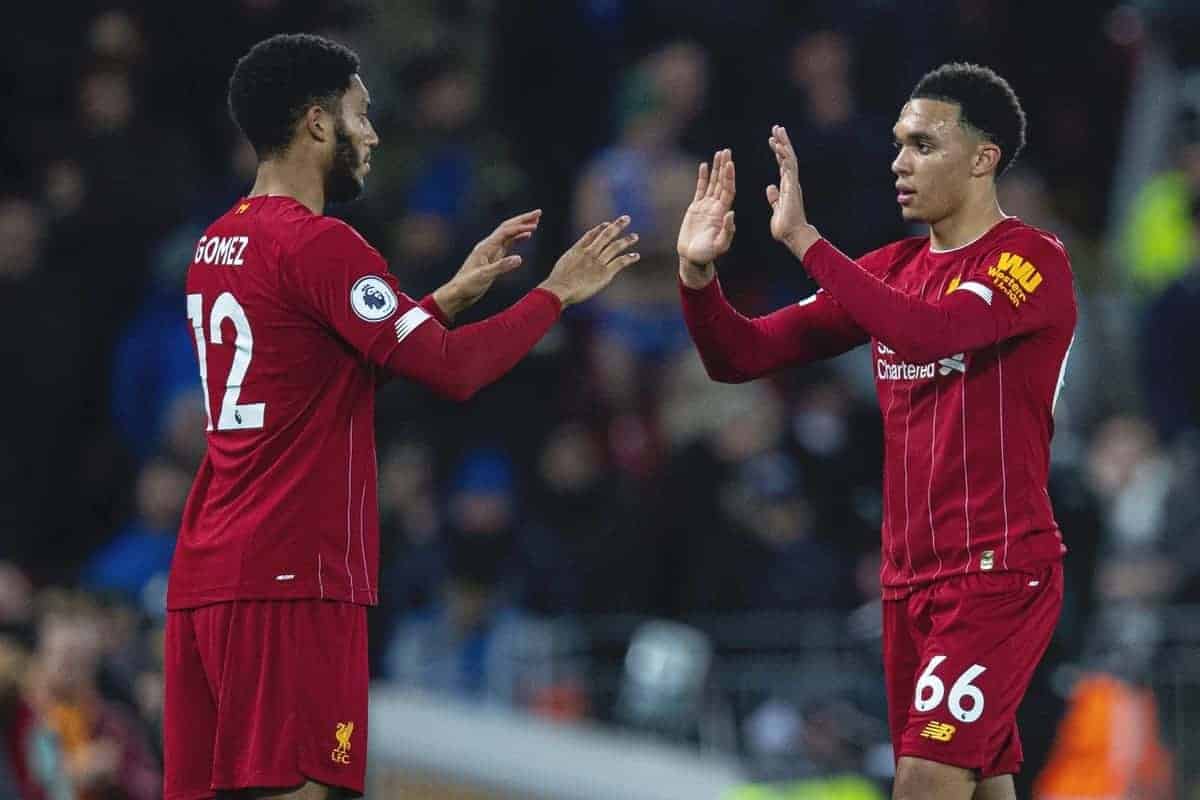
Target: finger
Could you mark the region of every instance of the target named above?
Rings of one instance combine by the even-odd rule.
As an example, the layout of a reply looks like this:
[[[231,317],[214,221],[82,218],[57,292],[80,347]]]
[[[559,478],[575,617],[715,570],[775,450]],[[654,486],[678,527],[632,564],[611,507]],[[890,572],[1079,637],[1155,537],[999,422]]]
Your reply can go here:
[[[600,259],[606,263],[627,250],[637,242],[639,238],[638,233],[633,233],[613,241],[604,248],[600,255]]]
[[[719,181],[720,170],[723,162],[723,151],[718,150],[714,155],[711,169],[709,172],[709,180],[706,188],[705,197],[712,197],[715,195]]]
[[[609,223],[601,223],[583,234],[573,247],[581,249],[588,247]]]
[[[488,268],[494,276],[501,275],[514,270],[520,266],[523,260],[521,256],[517,255],[511,255],[500,259],[488,265]]]
[[[735,186],[735,169],[730,150],[729,154],[722,171],[719,194],[719,198],[724,205],[732,205],[736,191]]]
[[[766,189],[766,195],[768,202],[773,207],[779,202],[780,196],[780,192],[778,188],[775,184],[771,184]]]
[[[535,209],[512,217],[502,222],[500,227],[511,226],[516,225],[521,226],[529,224],[536,226],[539,221],[542,214],[542,209]]]
[[[702,161],[699,166],[696,189],[693,198],[693,202],[699,201],[704,196],[708,183],[708,164]]]
[[[608,263],[608,268],[610,275],[614,276],[627,267],[640,260],[640,254],[636,252],[625,254]]]
[[[772,131],[772,138],[778,143],[778,151],[785,159],[794,158],[795,152],[789,136],[786,130],[783,126],[775,125]]]
[[[769,145],[776,160],[777,164],[780,168],[782,170],[784,164],[785,158],[782,152],[778,141],[773,138],[769,140]]]
[[[630,222],[630,217],[627,215],[623,215],[607,225],[586,247],[593,252],[601,252],[618,236],[623,232]]]
[[[511,223],[506,222],[494,232],[490,238],[498,243],[505,244],[510,244],[518,237],[529,238],[538,227],[538,221],[533,222]]]
[[[528,229],[523,229],[506,237],[500,245],[497,255],[503,255],[510,248],[520,243],[531,239],[534,230]]]
[[[769,139],[769,144],[778,162],[781,164],[787,159],[789,154],[781,141],[773,137]]]
[[[538,228],[538,222],[507,225],[497,229],[497,233],[502,233],[505,237],[509,237],[523,233],[530,234]]]
[[[535,209],[507,219],[500,223],[489,238],[506,238],[519,231],[534,230],[538,226],[542,213],[542,209]]]
[[[776,157],[781,175],[781,183],[787,183],[796,172],[796,162],[793,154],[787,151],[783,144],[776,139],[772,147]]]

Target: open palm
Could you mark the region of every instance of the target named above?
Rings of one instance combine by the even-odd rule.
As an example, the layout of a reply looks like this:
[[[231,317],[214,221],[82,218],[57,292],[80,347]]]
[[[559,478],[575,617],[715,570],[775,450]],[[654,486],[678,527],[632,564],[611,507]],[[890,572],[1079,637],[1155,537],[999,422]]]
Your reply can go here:
[[[731,151],[726,149],[716,152],[710,171],[709,165],[702,163],[699,168],[696,190],[694,197],[686,212],[681,225],[677,246],[678,256],[695,264],[708,264],[728,251],[732,243],[735,230],[732,206],[735,194],[735,174]]]

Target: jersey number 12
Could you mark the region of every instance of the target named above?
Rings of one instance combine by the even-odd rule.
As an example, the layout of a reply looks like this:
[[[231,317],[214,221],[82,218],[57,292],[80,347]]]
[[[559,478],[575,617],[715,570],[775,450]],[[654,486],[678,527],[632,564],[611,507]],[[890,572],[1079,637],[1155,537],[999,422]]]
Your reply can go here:
[[[243,308],[231,293],[223,292],[216,300],[211,310],[208,339],[205,335],[202,294],[187,295],[187,313],[193,329],[197,346],[199,369],[209,430],[213,430],[213,419],[210,403],[206,355],[207,339],[215,345],[223,343],[222,324],[227,319],[232,321],[236,332],[234,356],[228,377],[216,429],[223,430],[261,429],[264,425],[265,403],[238,404],[238,400],[244,379],[251,362],[253,351],[253,337],[249,321]]]

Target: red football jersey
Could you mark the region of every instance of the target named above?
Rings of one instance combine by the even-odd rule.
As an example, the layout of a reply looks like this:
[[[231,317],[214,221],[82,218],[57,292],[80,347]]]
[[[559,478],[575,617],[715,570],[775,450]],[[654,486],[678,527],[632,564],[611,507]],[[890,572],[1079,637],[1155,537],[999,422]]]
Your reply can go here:
[[[263,196],[244,200],[215,222],[200,239],[186,281],[188,316],[195,334],[208,419],[208,447],[186,504],[169,583],[168,606],[182,608],[237,598],[322,597],[367,604],[377,603],[378,532],[374,430],[375,369],[363,354],[378,339],[381,346],[394,328],[382,321],[398,316],[412,326],[430,315],[397,289],[382,257],[343,221],[311,213],[292,198]]]
[[[881,576],[886,598],[903,597],[912,588],[949,575],[1030,567],[1058,559],[1065,551],[1047,491],[1054,404],[1064,373],[1077,315],[1069,258],[1056,237],[1008,217],[970,244],[945,252],[932,251],[928,236],[901,240],[852,262],[823,240],[811,246],[803,261],[823,290],[798,304],[759,318],[747,320],[727,305],[715,280],[702,291],[682,290],[686,320],[710,374],[725,381],[748,380],[786,366],[832,356],[870,341],[885,438],[883,546]]]
[[[887,264],[884,282],[912,296],[935,302],[952,292],[971,292],[984,302],[979,306],[1002,332],[998,342],[971,352],[952,353],[929,363],[911,363],[877,337],[870,342],[885,439],[883,554],[881,577],[886,596],[903,595],[906,589],[950,574],[1030,567],[1060,558],[1065,551],[1047,492],[1054,405],[1063,379],[1077,315],[1071,270],[1066,252],[1056,238],[1010,218],[975,242],[948,252],[932,251],[927,238],[903,241],[862,259],[865,266]]]
[[[382,256],[342,220],[315,214],[289,197],[262,196],[241,200],[200,238],[186,279],[187,313],[194,332],[208,418],[207,450],[186,503],[168,587],[168,608],[181,609],[232,599],[323,598],[372,605],[378,603],[378,547],[377,472],[374,429],[375,390],[384,372],[412,379],[459,400],[506,372],[555,322],[561,309],[555,296],[537,289],[505,311],[482,322],[447,332],[431,297],[418,304],[400,291]]]

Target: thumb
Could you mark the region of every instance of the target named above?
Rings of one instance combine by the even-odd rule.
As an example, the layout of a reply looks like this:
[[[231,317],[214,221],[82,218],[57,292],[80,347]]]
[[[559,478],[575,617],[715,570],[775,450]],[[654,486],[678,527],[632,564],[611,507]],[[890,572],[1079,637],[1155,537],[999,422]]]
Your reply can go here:
[[[766,189],[766,196],[769,204],[773,207],[777,204],[780,198],[780,192],[777,186],[771,183]]]

